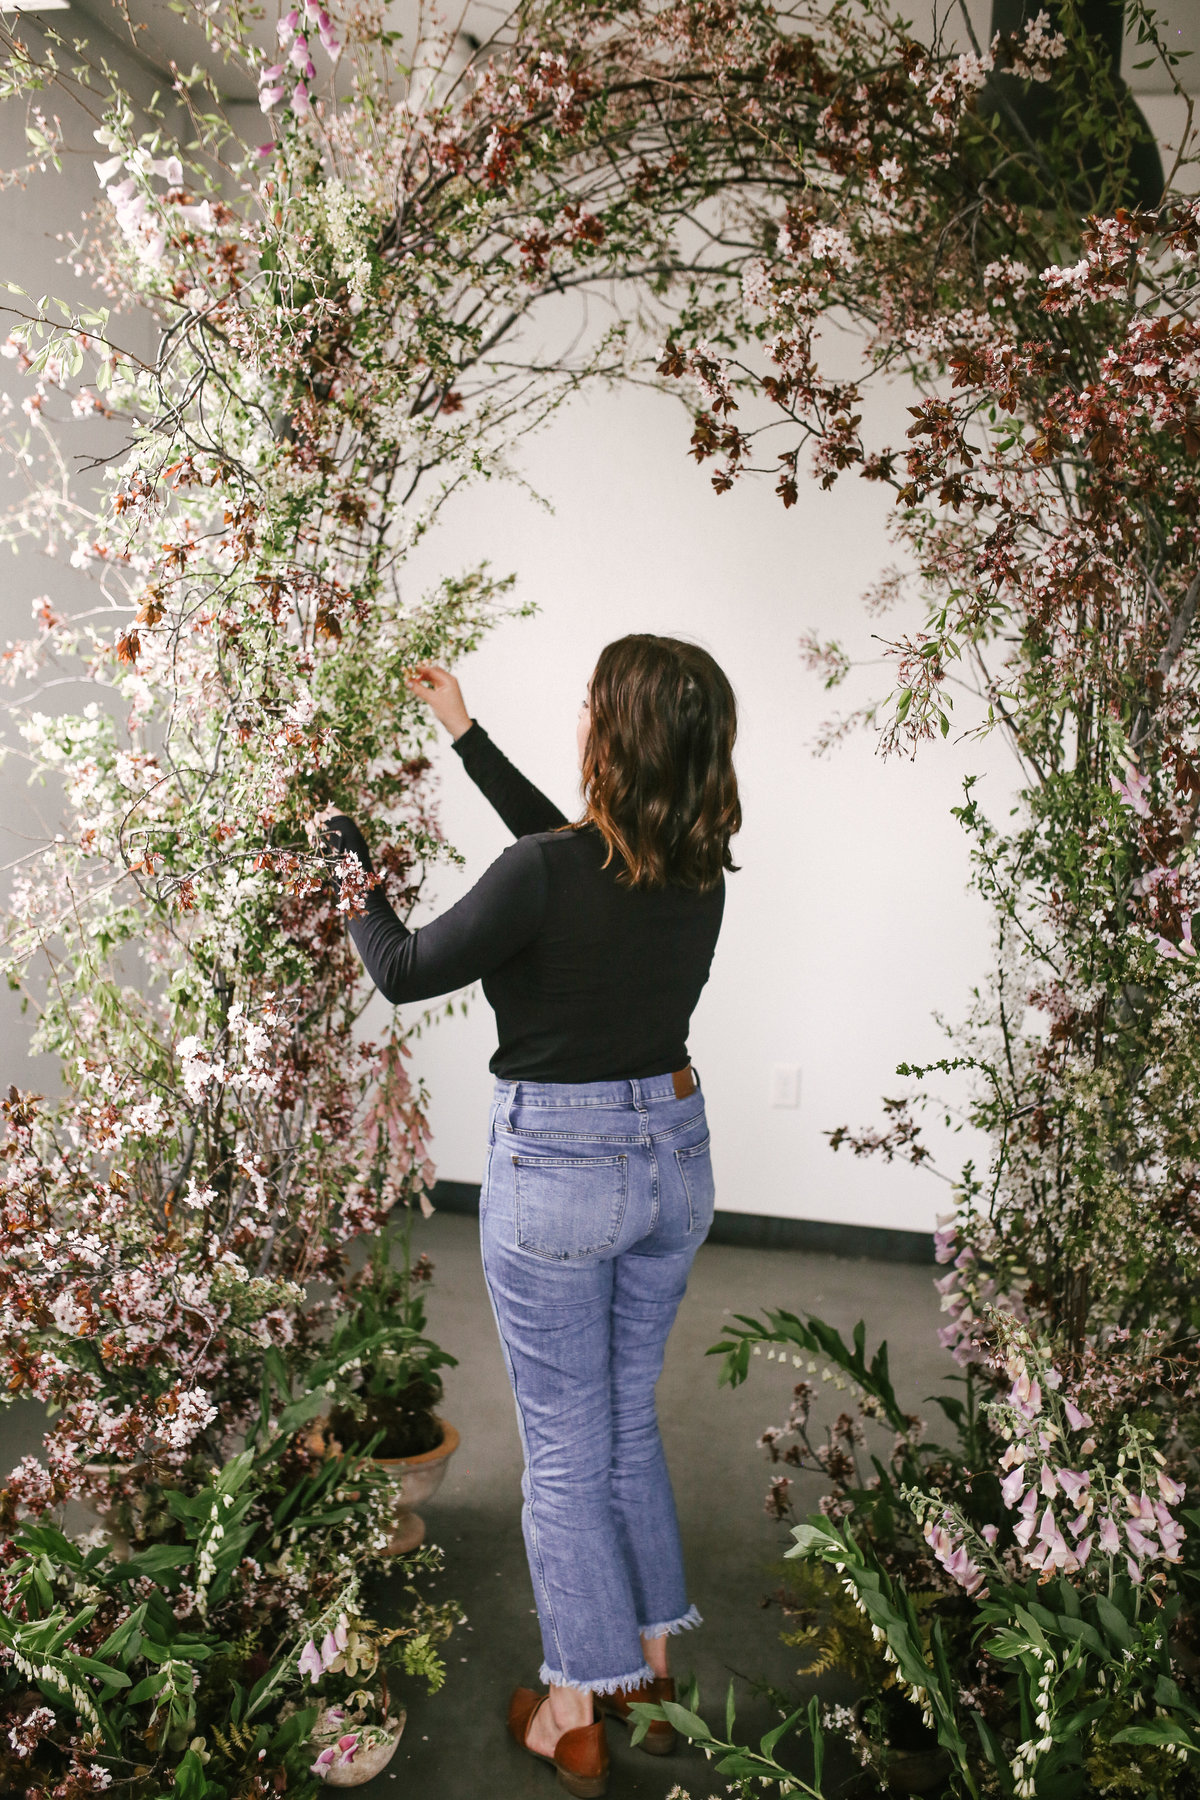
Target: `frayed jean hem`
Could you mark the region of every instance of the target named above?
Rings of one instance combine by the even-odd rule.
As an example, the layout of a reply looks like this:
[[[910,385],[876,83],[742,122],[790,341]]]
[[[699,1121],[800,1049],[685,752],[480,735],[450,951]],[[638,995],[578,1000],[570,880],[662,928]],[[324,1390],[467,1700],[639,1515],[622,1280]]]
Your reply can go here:
[[[641,1637],[651,1639],[675,1634],[697,1627],[704,1622],[694,1603],[685,1615],[672,1621],[639,1626]]]
[[[622,1690],[639,1687],[654,1678],[654,1672],[646,1663],[632,1673],[609,1679],[586,1681],[574,1680],[543,1662],[539,1672],[539,1680],[546,1685],[605,1695],[609,1695]]]

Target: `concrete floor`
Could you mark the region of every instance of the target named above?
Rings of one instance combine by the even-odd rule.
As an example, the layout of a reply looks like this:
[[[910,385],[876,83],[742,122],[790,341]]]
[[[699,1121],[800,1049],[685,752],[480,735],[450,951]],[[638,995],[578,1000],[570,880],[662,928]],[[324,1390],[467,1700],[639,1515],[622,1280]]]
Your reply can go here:
[[[785,1251],[704,1246],[668,1347],[658,1402],[695,1599],[706,1625],[676,1639],[675,1673],[699,1678],[702,1704],[715,1723],[722,1720],[729,1676],[791,1684],[792,1655],[778,1640],[780,1613],[762,1604],[773,1583],[770,1570],[791,1542],[788,1530],[763,1512],[769,1466],[755,1442],[764,1426],[783,1420],[796,1374],[791,1366],[756,1358],[748,1381],[738,1389],[718,1388],[718,1360],[704,1356],[730,1313],[756,1313],[773,1306],[817,1312],[847,1333],[861,1316],[868,1322],[868,1345],[887,1337],[901,1401],[917,1407],[953,1370],[937,1346],[938,1302],[929,1268],[857,1261]],[[447,1562],[440,1589],[460,1600],[469,1622],[447,1646],[449,1678],[437,1696],[408,1695],[408,1726],[390,1771],[362,1790],[364,1797],[408,1792],[443,1800],[545,1800],[558,1791],[551,1771],[510,1744],[503,1725],[508,1694],[515,1684],[535,1685],[541,1654],[520,1529],[520,1450],[514,1412],[480,1270],[474,1220],[441,1214],[419,1227],[418,1242],[436,1263],[429,1318],[433,1335],[461,1359],[447,1376],[445,1409],[464,1439],[440,1492],[425,1510],[430,1540],[444,1546]],[[680,1784],[696,1800],[726,1795],[726,1783],[690,1745],[669,1758],[655,1759],[629,1747],[622,1729],[609,1725],[613,1800],[661,1800]],[[778,1716],[739,1681],[739,1735],[753,1744]],[[812,1480],[795,1490],[802,1510],[816,1502],[820,1484]],[[832,1417],[840,1397],[831,1392],[825,1414]]]
[[[796,1373],[789,1364],[753,1359],[749,1380],[738,1390],[717,1387],[718,1359],[705,1357],[729,1313],[759,1313],[771,1306],[818,1313],[847,1333],[861,1316],[867,1321],[868,1350],[886,1337],[901,1401],[917,1408],[953,1370],[936,1343],[938,1302],[929,1269],[795,1252],[709,1245],[701,1249],[668,1350],[658,1401],[695,1601],[706,1624],[677,1639],[676,1674],[699,1677],[703,1710],[722,1721],[729,1676],[739,1677],[739,1737],[750,1744],[779,1717],[746,1683],[793,1684],[792,1654],[778,1641],[780,1614],[763,1603],[773,1584],[771,1570],[791,1541],[786,1529],[763,1512],[769,1466],[755,1442],[764,1426],[783,1421]],[[429,1539],[445,1548],[446,1566],[433,1591],[458,1599],[469,1621],[447,1645],[448,1678],[438,1696],[407,1692],[408,1727],[388,1772],[360,1790],[365,1798],[410,1793],[436,1800],[545,1800],[558,1791],[551,1771],[510,1744],[504,1724],[508,1694],[515,1684],[535,1685],[541,1654],[520,1529],[520,1448],[512,1402],[480,1270],[475,1220],[443,1213],[414,1227],[415,1242],[436,1264],[429,1309],[431,1333],[460,1359],[447,1374],[445,1409],[463,1441],[440,1492],[424,1509]],[[661,1760],[630,1749],[622,1729],[609,1724],[613,1800],[661,1800],[680,1785],[693,1800],[725,1799],[726,1783],[690,1745]],[[20,1408],[0,1416],[0,1466],[6,1469],[39,1443],[35,1409]],[[794,1490],[801,1513],[816,1501],[820,1483],[806,1478]],[[372,1597],[379,1617],[388,1616],[388,1581]],[[840,1397],[831,1391],[822,1416],[832,1417]]]

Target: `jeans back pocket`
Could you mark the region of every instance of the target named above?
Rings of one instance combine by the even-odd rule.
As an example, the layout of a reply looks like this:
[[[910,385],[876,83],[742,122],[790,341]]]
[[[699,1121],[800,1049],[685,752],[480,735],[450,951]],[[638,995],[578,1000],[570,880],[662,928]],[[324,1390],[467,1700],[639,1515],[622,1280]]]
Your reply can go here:
[[[551,1260],[572,1261],[600,1255],[616,1245],[625,1213],[628,1185],[628,1159],[625,1155],[575,1158],[514,1155],[516,1241],[520,1249]]]
[[[707,1135],[701,1142],[693,1146],[676,1150],[675,1155],[687,1197],[689,1213],[689,1233],[707,1233],[712,1224],[715,1206],[715,1186],[711,1156],[711,1137]]]

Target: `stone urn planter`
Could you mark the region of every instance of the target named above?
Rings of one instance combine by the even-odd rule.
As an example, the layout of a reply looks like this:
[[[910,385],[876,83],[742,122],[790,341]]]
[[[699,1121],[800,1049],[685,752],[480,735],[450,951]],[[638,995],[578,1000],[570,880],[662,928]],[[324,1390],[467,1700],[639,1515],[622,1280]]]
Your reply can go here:
[[[395,1458],[378,1457],[371,1460],[391,1478],[396,1490],[393,1529],[387,1547],[387,1554],[396,1555],[406,1554],[420,1546],[425,1537],[425,1523],[415,1507],[429,1500],[442,1484],[450,1459],[459,1446],[460,1438],[454,1426],[445,1420],[437,1419],[443,1433],[441,1442],[429,1451],[414,1456]]]
[[[327,1786],[352,1787],[366,1784],[383,1771],[395,1753],[406,1722],[406,1712],[401,1708],[397,1715],[389,1718],[383,1726],[363,1726],[348,1719],[340,1720],[325,1714],[319,1719],[312,1741],[319,1753],[312,1769]]]

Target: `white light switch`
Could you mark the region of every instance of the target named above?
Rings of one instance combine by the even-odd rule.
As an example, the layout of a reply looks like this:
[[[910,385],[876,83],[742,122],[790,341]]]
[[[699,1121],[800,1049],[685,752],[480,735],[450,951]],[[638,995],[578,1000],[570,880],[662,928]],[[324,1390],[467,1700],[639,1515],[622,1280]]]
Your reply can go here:
[[[770,1085],[770,1103],[772,1107],[797,1108],[800,1104],[801,1082],[801,1070],[799,1065],[791,1064],[777,1064],[772,1067]]]

